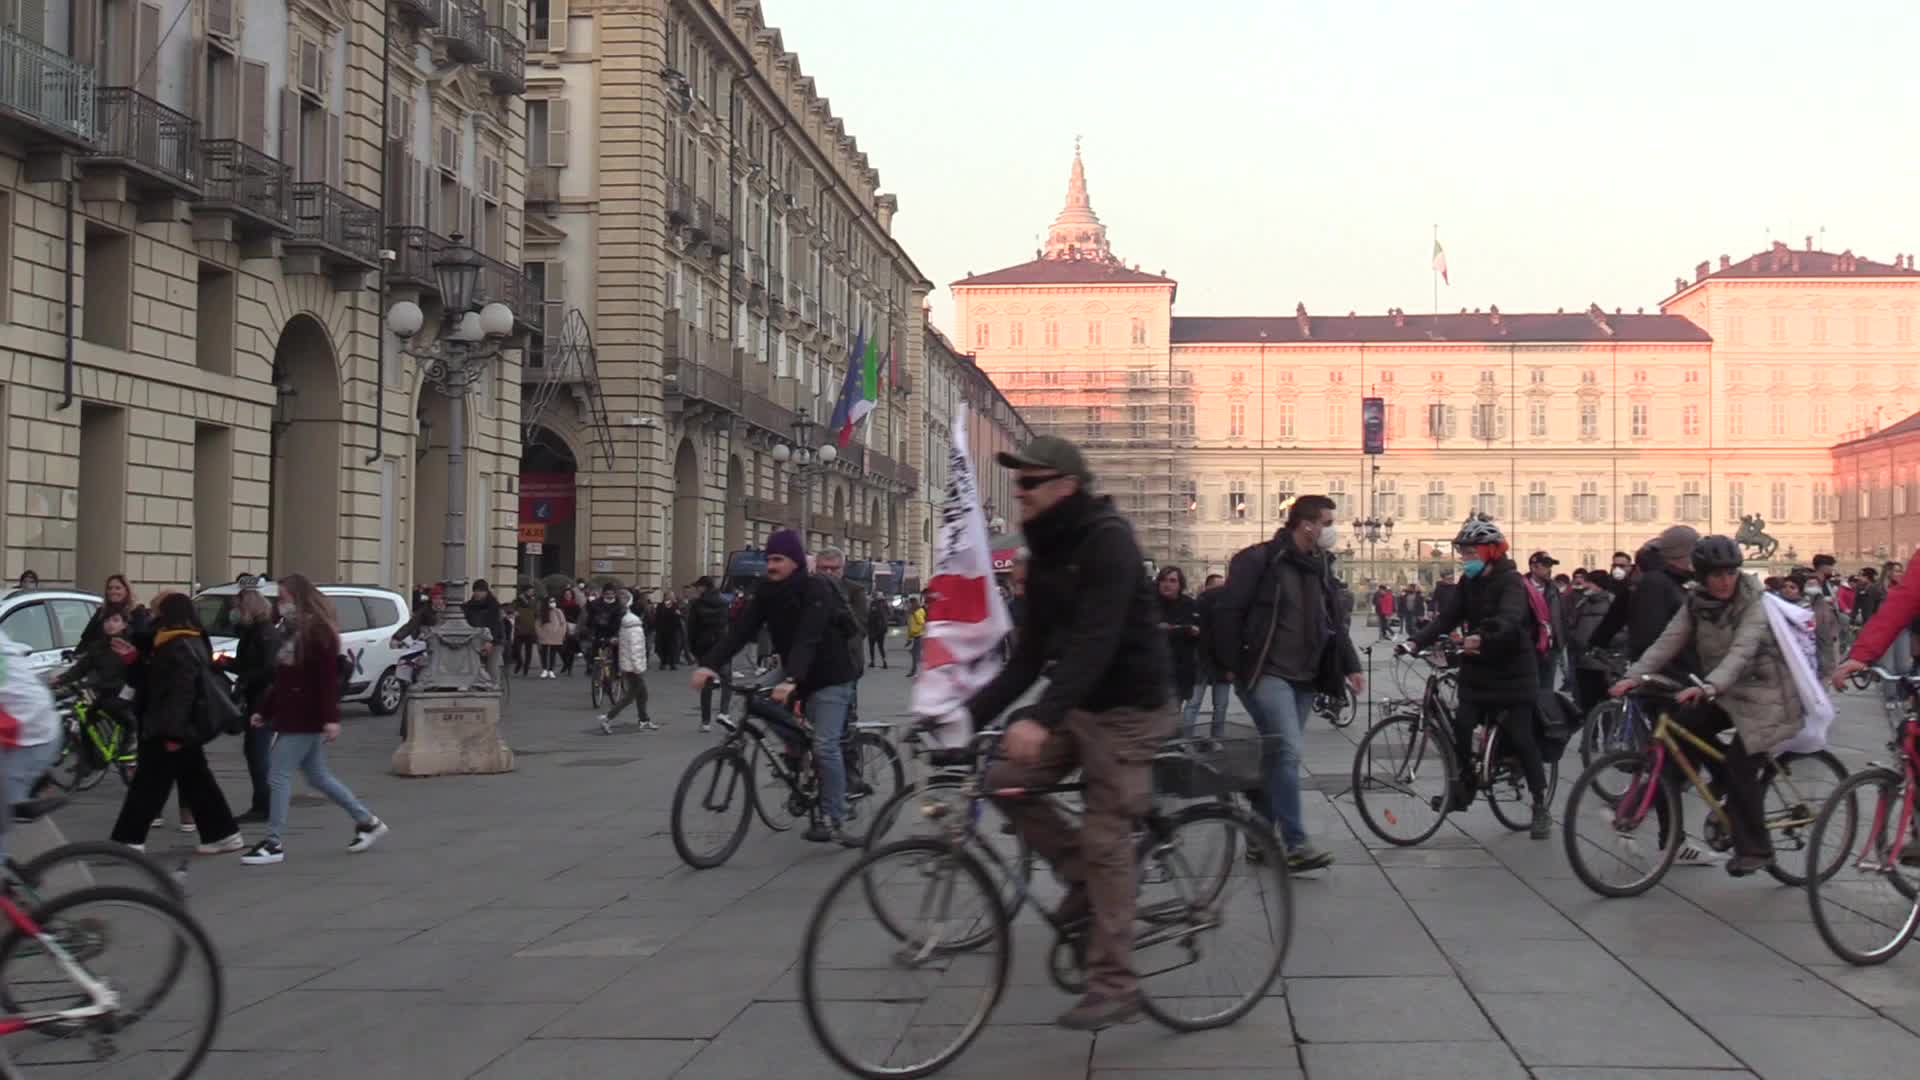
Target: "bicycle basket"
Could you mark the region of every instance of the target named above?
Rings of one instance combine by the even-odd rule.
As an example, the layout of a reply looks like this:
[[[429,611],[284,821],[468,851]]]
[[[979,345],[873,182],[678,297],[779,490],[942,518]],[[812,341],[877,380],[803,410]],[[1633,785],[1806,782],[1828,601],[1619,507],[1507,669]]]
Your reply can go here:
[[[1263,740],[1260,736],[1194,739],[1165,748],[1154,759],[1154,786],[1159,793],[1186,799],[1207,798],[1260,787],[1263,777],[1262,762]]]

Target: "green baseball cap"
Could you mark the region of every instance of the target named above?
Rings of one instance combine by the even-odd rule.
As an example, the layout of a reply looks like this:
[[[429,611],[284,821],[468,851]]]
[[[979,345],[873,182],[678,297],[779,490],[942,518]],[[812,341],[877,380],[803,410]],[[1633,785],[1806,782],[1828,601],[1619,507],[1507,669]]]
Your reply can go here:
[[[1029,468],[1050,469],[1066,475],[1077,476],[1084,483],[1091,483],[1093,476],[1079,448],[1069,441],[1058,437],[1043,436],[1034,439],[1018,451],[1002,451],[997,456],[998,463],[1003,467],[1011,469]]]

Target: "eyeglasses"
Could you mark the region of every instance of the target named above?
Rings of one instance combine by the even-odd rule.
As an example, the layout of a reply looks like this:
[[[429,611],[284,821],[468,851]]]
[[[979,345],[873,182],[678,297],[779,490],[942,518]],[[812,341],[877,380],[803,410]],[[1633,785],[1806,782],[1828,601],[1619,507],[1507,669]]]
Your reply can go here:
[[[1064,478],[1068,474],[1060,473],[1054,473],[1045,475],[1020,475],[1015,478],[1016,485],[1023,491],[1029,491],[1034,490],[1049,482]]]

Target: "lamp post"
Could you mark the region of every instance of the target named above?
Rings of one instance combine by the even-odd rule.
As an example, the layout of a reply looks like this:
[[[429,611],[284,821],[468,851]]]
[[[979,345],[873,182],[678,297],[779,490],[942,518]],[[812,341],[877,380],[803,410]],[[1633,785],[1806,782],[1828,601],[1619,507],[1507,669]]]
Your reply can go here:
[[[1379,581],[1377,570],[1377,546],[1381,543],[1390,541],[1393,533],[1394,523],[1390,516],[1384,520],[1371,516],[1355,523],[1356,534],[1366,545],[1370,576],[1377,582]]]
[[[811,521],[812,475],[835,462],[838,455],[837,447],[829,443],[822,444],[816,449],[812,447],[813,434],[819,425],[806,414],[799,414],[792,423],[793,443],[778,443],[772,450],[773,459],[779,463],[792,463],[794,476],[803,486],[800,513],[800,529],[804,543],[810,543]]]
[[[478,631],[467,623],[462,607],[467,588],[467,493],[464,472],[467,442],[465,400],[513,330],[514,312],[499,301],[478,306],[477,287],[482,263],[472,248],[456,232],[434,267],[444,305],[438,340],[426,347],[402,348],[424,364],[426,382],[448,399],[447,504],[443,552],[443,582],[446,608],[429,634],[429,664],[419,679],[421,689],[465,690],[484,677],[478,654]],[[424,315],[418,304],[403,299],[388,311],[387,328],[403,341],[411,341],[424,325]]]

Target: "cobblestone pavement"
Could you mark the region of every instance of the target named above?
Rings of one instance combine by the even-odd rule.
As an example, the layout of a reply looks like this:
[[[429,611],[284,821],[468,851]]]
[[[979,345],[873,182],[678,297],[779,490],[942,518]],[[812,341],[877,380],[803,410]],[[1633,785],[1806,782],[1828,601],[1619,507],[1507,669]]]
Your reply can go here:
[[[667,834],[672,787],[688,758],[714,738],[696,733],[697,710],[682,671],[649,674],[660,733],[599,735],[581,678],[516,683],[507,732],[520,761],[510,776],[402,780],[386,772],[397,723],[354,713],[332,755],[337,771],[394,831],[371,853],[348,856],[349,825],[341,812],[300,789],[283,865],[245,868],[233,856],[192,860],[190,899],[223,950],[229,1007],[206,1077],[740,1080],[839,1076],[804,1031],[793,969],[804,922],[823,883],[852,856],[754,826],[731,864],[697,873],[677,861]],[[1297,879],[1294,946],[1271,999],[1231,1029],[1178,1037],[1145,1022],[1093,1036],[1047,1026],[1066,1000],[1046,985],[1037,949],[1015,952],[1016,973],[992,1026],[943,1077],[1003,1080],[1245,1080],[1252,1077],[1615,1080],[1662,1077],[1874,1078],[1909,1074],[1920,1055],[1920,949],[1877,969],[1851,969],[1827,952],[1811,926],[1804,894],[1762,877],[1736,881],[1717,870],[1675,869],[1663,887],[1636,900],[1600,900],[1572,877],[1559,844],[1508,833],[1478,808],[1417,849],[1379,846],[1341,797],[1362,720],[1346,733],[1316,726],[1307,738],[1310,829],[1339,859],[1330,871]],[[1846,695],[1835,738],[1850,766],[1883,754],[1884,727],[1874,694]],[[68,837],[105,837],[120,791],[112,779],[60,815]],[[905,709],[907,684],[899,665],[870,675],[861,695],[868,718]],[[230,797],[244,806],[246,778],[230,739],[214,755]],[[189,842],[172,830],[153,835],[154,850]]]

